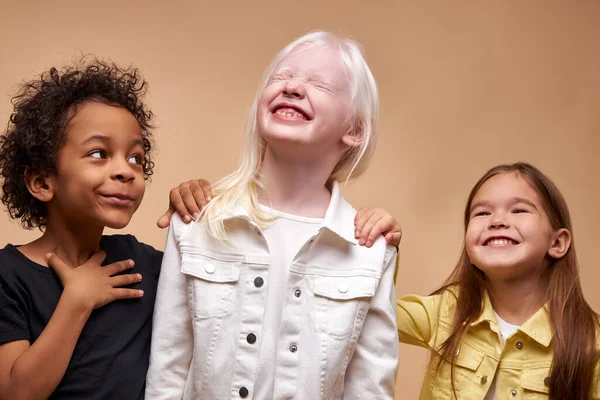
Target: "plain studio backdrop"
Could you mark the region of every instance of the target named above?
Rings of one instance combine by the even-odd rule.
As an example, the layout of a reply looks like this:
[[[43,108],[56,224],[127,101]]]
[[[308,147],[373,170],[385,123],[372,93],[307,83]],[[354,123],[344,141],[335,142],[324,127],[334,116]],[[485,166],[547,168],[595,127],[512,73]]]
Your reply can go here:
[[[565,195],[573,217],[584,292],[594,309],[600,310],[598,256],[594,253],[600,241],[600,178],[600,80],[600,2],[590,1],[324,1],[112,1],[0,1],[0,119],[5,125],[12,110],[10,98],[19,83],[49,68],[76,60],[84,52],[139,67],[150,84],[149,104],[157,116],[155,172],[141,207],[125,231],[162,250],[166,233],[154,225],[167,206],[168,190],[185,179],[203,177],[213,181],[237,167],[248,112],[261,75],[268,62],[283,45],[312,29],[325,29],[353,37],[362,44],[382,94],[378,146],[368,172],[343,191],[356,208],[369,205],[385,208],[401,222],[404,233],[401,246],[401,266],[397,286],[398,296],[409,293],[426,294],[435,289],[449,273],[457,261],[463,237],[462,212],[470,188],[487,169],[499,163],[526,161],[537,166],[554,180]],[[401,349],[396,399],[417,399],[428,355],[425,350],[403,345]],[[25,243],[39,235],[39,231],[26,231],[3,215],[0,219],[0,245]]]

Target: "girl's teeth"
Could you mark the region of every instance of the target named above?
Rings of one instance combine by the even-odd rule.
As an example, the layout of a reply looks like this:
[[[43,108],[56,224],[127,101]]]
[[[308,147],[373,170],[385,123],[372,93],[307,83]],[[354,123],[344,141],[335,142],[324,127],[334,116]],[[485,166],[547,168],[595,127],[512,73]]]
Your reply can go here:
[[[515,244],[515,242],[511,240],[507,239],[493,239],[488,242],[488,244],[495,245],[511,245]]]
[[[303,114],[296,112],[291,112],[284,109],[280,109],[276,111],[276,113],[283,116],[296,118],[301,119],[306,119]]]

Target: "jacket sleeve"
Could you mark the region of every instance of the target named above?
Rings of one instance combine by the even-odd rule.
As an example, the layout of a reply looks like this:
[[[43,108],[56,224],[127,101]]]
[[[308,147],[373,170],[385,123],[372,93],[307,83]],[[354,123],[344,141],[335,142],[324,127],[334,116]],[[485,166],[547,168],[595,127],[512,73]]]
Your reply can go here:
[[[395,296],[394,278],[396,255],[395,247],[388,246],[386,252],[384,270],[376,292],[371,301],[370,308],[365,318],[362,331],[356,345],[355,351],[346,371],[343,400],[355,399],[394,399],[394,390],[398,360],[398,345],[395,309]]]
[[[188,304],[186,278],[181,271],[181,255],[178,244],[177,231],[183,227],[183,223],[178,216],[174,215],[172,219],[166,243],[158,286],[153,319],[153,329],[151,345],[150,365],[148,370],[145,396],[146,400],[161,399],[179,399],[183,398],[185,384],[188,376],[193,350],[193,338],[192,323]]]
[[[407,295],[397,299],[397,317],[398,337],[400,342],[427,348],[432,336],[439,317],[439,307],[442,295],[423,296]]]

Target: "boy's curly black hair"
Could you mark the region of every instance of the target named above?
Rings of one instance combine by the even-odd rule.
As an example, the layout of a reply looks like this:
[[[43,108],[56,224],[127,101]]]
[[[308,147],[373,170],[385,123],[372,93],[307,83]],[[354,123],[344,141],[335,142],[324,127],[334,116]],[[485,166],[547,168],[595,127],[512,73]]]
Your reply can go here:
[[[148,86],[137,68],[122,68],[111,62],[84,57],[78,64],[59,70],[52,68],[33,81],[24,83],[18,93],[12,100],[14,110],[10,117],[6,132],[0,139],[0,167],[2,179],[2,201],[12,218],[21,220],[23,227],[30,229],[37,227],[41,229],[47,225],[47,212],[45,204],[32,196],[25,185],[25,173],[27,168],[35,170],[45,176],[57,172],[57,163],[59,151],[65,143],[68,123],[76,114],[78,106],[87,101],[96,101],[125,108],[135,117],[140,125],[144,151],[143,169],[145,179],[149,179],[152,174],[154,164],[151,159],[153,114],[142,101]]]

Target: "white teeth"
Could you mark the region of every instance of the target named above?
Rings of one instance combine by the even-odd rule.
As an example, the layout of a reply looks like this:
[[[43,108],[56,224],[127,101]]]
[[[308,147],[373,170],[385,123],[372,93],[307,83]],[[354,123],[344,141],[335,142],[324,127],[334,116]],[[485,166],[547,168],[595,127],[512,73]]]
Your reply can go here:
[[[492,239],[487,242],[487,245],[515,245],[516,243],[515,241],[508,239]]]
[[[276,114],[287,117],[292,118],[301,119],[305,120],[306,118],[304,115],[290,108],[281,108],[276,111]]]

